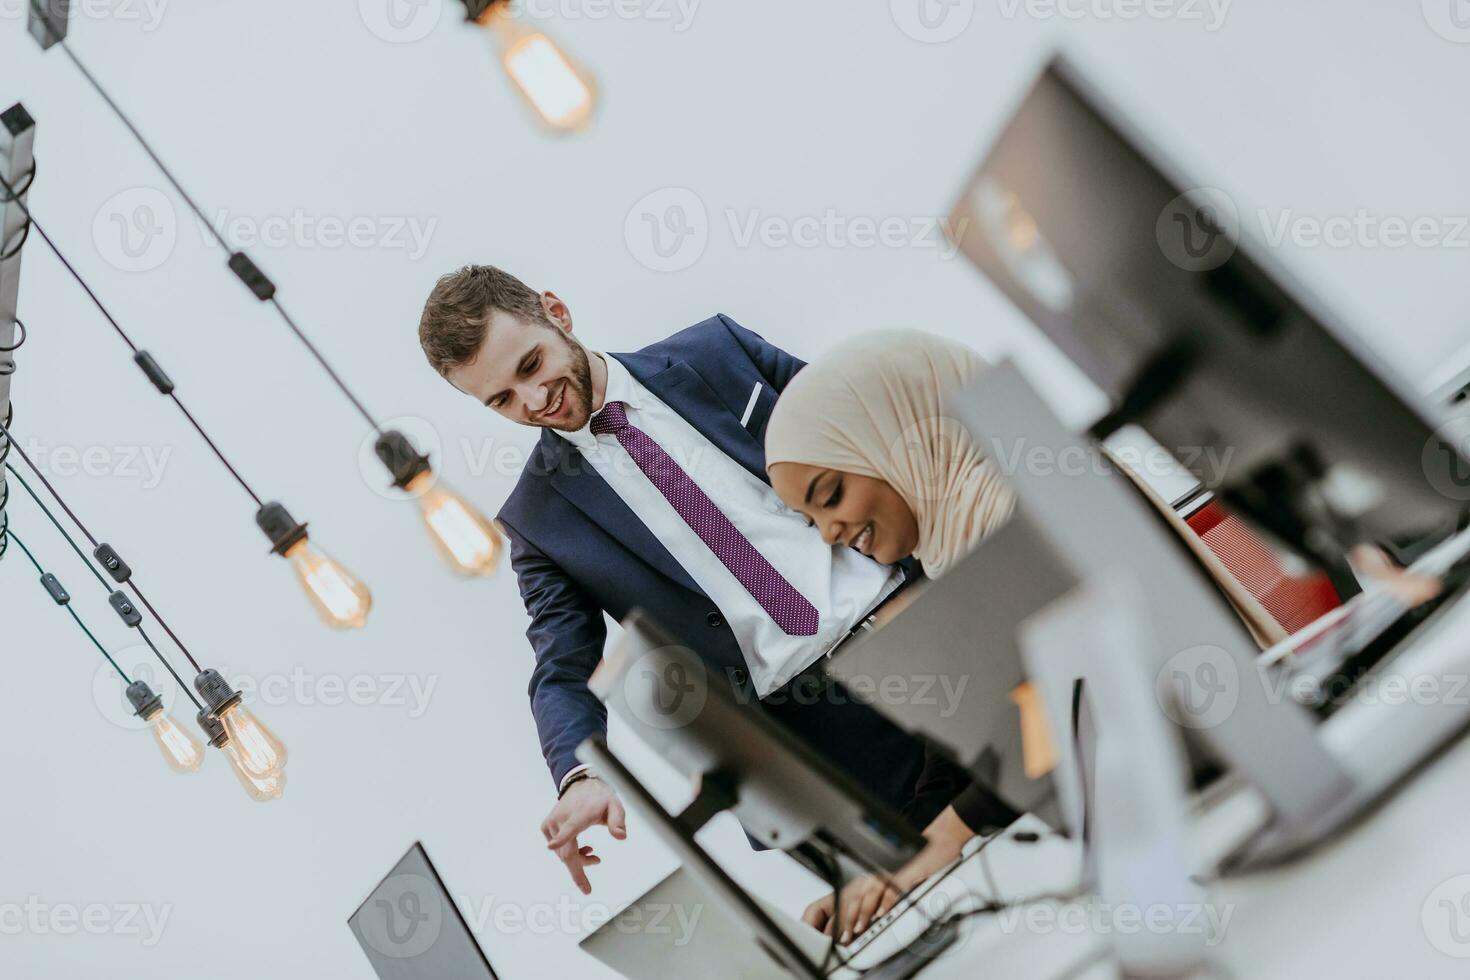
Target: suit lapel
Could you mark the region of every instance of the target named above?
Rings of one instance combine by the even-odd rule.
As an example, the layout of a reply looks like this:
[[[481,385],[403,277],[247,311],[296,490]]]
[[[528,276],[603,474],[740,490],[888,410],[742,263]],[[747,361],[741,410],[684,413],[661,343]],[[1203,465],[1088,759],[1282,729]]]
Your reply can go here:
[[[616,540],[650,565],[677,583],[699,594],[704,594],[680,563],[574,447],[552,432],[545,432],[538,446],[538,468],[548,474],[553,488]]]
[[[643,355],[615,355],[640,382],[708,439],[711,443],[762,481],[769,482],[764,466],[764,453],[760,444],[740,422],[738,413],[744,406],[734,409],[721,400],[687,362],[675,362],[655,371],[649,362],[657,360]],[[748,392],[741,392],[742,397],[748,396]]]
[[[537,448],[536,468],[549,476],[553,488],[623,545],[671,579],[698,594],[704,594],[673,555],[570,443],[550,431],[543,433]],[[688,364],[653,354],[614,354],[638,380],[718,448],[763,481],[769,482],[764,469],[764,454],[758,441],[740,424],[739,419]]]

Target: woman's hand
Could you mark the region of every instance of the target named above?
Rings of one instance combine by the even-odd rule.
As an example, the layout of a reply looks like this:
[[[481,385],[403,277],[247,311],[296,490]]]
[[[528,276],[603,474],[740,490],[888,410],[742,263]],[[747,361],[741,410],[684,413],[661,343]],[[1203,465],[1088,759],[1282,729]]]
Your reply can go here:
[[[961,855],[964,845],[975,835],[951,805],[945,809],[924,832],[927,845],[912,861],[891,878],[868,876],[849,883],[841,891],[841,946],[850,943],[893,908],[905,893],[945,867]],[[839,924],[835,920],[833,895],[828,895],[807,907],[803,917],[805,923],[831,936]]]
[[[841,933],[838,939],[840,945],[846,945],[867,930],[871,923],[881,918],[890,911],[903,895],[895,879],[887,879],[876,876],[867,876],[849,883],[841,891],[841,923],[834,914],[834,902],[831,894],[811,904],[804,913],[802,921],[831,937],[840,924]]]
[[[1353,549],[1349,557],[1354,570],[1366,574],[1406,606],[1414,608],[1437,597],[1443,589],[1443,584],[1439,579],[1410,571],[1399,566],[1381,549],[1370,545],[1360,545]]]

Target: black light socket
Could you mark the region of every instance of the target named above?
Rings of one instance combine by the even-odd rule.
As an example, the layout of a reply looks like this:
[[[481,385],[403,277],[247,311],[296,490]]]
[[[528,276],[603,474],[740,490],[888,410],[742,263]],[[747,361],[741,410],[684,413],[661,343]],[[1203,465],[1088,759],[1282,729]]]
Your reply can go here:
[[[256,513],[256,523],[272,543],[272,552],[284,556],[289,549],[308,537],[307,524],[297,523],[283,505],[277,502],[270,502],[263,505]]]
[[[194,681],[195,688],[204,700],[210,712],[217,716],[225,709],[241,701],[241,697],[215,669],[207,668],[197,675]]]
[[[376,454],[393,476],[393,486],[400,489],[406,489],[415,478],[432,470],[428,457],[419,453],[405,434],[395,430],[389,430],[382,433],[375,445]]]
[[[467,13],[467,20],[483,23],[486,16],[493,7],[502,4],[505,0],[463,0]]]
[[[228,735],[222,723],[213,715],[206,711],[199,711],[196,716],[196,721],[204,732],[211,746],[217,748],[222,748],[229,740]]]
[[[163,701],[162,697],[154,693],[145,681],[133,681],[126,690],[127,698],[135,710],[135,715],[145,719],[153,715],[156,710],[161,710],[163,706]]]

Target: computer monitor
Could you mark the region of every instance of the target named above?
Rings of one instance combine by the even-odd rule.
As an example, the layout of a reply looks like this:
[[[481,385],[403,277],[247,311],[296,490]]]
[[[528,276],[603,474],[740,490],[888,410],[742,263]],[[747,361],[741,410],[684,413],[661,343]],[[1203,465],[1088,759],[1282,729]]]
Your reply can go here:
[[[726,802],[751,837],[769,847],[790,851],[806,862],[804,845],[815,845],[849,859],[861,870],[894,872],[909,862],[924,845],[924,838],[899,815],[831,765],[753,705],[741,705],[729,685],[708,670],[698,655],[674,638],[645,613],[635,610],[623,623],[625,634],[588,683],[595,694],[668,762],[710,792],[708,803]]]
[[[1386,366],[1242,232],[1242,217],[1224,191],[1197,187],[1173,168],[1065,59],[1057,58],[1031,88],[956,205],[951,221],[964,253],[1110,397],[1113,409],[1093,432],[1100,437],[1132,421],[1173,451],[1234,508],[1328,571],[1343,591],[1342,551],[1350,544],[1382,538],[1403,539],[1449,531],[1470,498],[1470,464],[1461,455],[1466,441],[1435,431],[1443,413]]]
[[[1021,624],[1080,584],[1068,560],[1055,552],[1053,542],[1034,527],[1029,514],[1020,510],[942,578],[915,586],[918,594],[889,623],[843,646],[828,659],[825,670],[848,690],[907,731],[917,733],[941,747],[1018,812],[1031,812],[1055,826],[1060,826],[1049,765],[1036,765],[1036,758],[1053,754],[1048,746],[1025,745],[1023,711],[1034,711],[1018,638]]]

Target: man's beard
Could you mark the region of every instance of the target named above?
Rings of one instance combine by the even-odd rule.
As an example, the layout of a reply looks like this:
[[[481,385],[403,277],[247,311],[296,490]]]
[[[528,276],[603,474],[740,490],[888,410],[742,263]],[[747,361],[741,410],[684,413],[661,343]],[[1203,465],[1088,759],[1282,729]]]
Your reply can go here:
[[[572,361],[566,385],[565,399],[570,400],[570,406],[576,410],[576,414],[569,415],[566,419],[543,423],[543,427],[564,431],[576,431],[586,426],[590,418],[593,392],[589,358],[585,349],[579,344],[574,342],[558,329],[556,334],[568,348]]]

